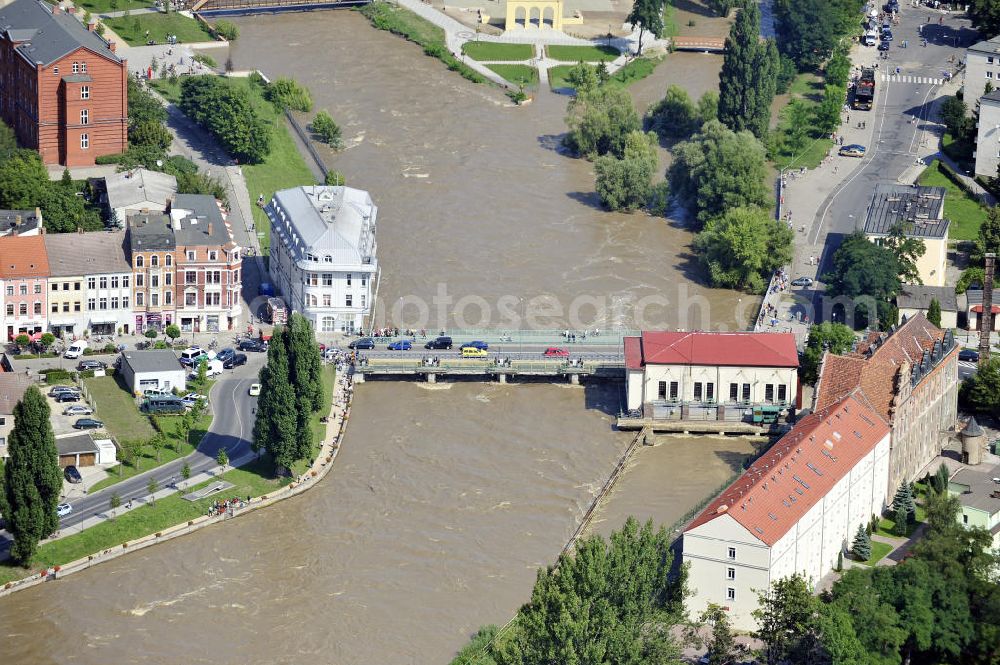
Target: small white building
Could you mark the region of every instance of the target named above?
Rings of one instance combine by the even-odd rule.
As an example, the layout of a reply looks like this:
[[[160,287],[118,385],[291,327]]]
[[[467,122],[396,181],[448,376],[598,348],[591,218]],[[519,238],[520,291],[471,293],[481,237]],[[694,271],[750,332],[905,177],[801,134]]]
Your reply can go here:
[[[627,377],[627,402],[629,410],[643,409],[646,417],[679,419],[720,420],[739,420],[755,406],[766,405],[771,408],[786,409],[794,407],[798,396],[798,355],[794,337],[791,333],[713,332],[685,332],[654,331],[642,333],[641,337],[625,337],[624,349]]]
[[[185,369],[180,363],[176,355],[170,350],[158,350],[126,351],[121,354],[120,371],[126,384],[134,394],[139,394],[148,389],[155,390],[170,391],[176,388],[183,389],[186,384]]]
[[[310,320],[318,333],[351,332],[364,328],[364,318],[370,313],[378,273],[376,233],[377,208],[367,192],[347,187],[311,186],[278,191],[266,209],[271,225],[270,275],[274,286],[292,310],[300,313]]]
[[[864,233],[867,239],[879,245],[897,228],[902,228],[906,237],[920,240],[925,246],[925,253],[915,261],[915,266],[923,285],[941,287],[945,286],[947,253],[950,222],[944,218],[944,208],[945,188],[888,184],[880,184],[875,186],[864,227]]]
[[[963,78],[963,98],[970,109],[975,110],[976,102],[986,93],[987,83],[994,89],[1000,88],[1000,35],[977,43],[967,49],[966,62]]]
[[[886,501],[889,466],[890,432],[888,425],[859,399],[849,396],[825,409],[805,417],[692,521],[683,534],[683,561],[690,566],[688,584],[693,594],[687,609],[695,616],[713,602],[727,609],[734,627],[745,631],[756,628],[751,612],[758,607],[758,593],[767,590],[774,581],[799,573],[816,583],[837,566],[838,556],[849,549],[858,527],[882,512]]]
[[[129,214],[143,211],[164,212],[167,208],[168,202],[177,191],[177,182],[174,176],[164,173],[139,168],[106,176],[106,201],[112,223],[123,228]]]
[[[957,329],[958,310],[957,297],[953,287],[947,286],[940,287],[917,285],[903,285],[896,299],[898,314],[897,324],[901,324],[904,319],[908,320],[918,313],[922,313],[926,316],[931,304],[935,300],[939,303],[941,312],[941,329]]]

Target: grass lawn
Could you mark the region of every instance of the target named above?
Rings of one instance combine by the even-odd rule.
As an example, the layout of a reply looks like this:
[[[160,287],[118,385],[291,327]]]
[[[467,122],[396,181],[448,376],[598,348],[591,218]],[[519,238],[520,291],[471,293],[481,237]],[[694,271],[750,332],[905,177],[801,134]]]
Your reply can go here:
[[[142,8],[149,8],[154,6],[156,0],[77,0],[74,4],[79,8],[88,10],[93,14],[131,10]]]
[[[463,53],[476,61],[501,61],[528,60],[534,56],[534,47],[529,44],[509,44],[490,42],[465,42],[462,47]]]
[[[594,62],[615,60],[620,54],[619,50],[606,45],[585,46],[564,45],[550,45],[546,47],[547,56],[557,61],[572,62]]]
[[[977,199],[968,194],[940,170],[938,162],[934,160],[920,176],[918,183],[925,186],[939,186],[947,189],[944,204],[944,216],[952,221],[949,230],[949,238],[956,240],[975,240],[978,236],[979,228],[985,216],[986,210]]]
[[[526,65],[496,64],[487,64],[486,66],[514,85],[518,85],[522,84],[526,87],[536,87],[538,84],[538,73],[537,68]]]
[[[186,43],[215,41],[209,31],[197,20],[173,12],[169,14],[137,14],[127,17],[108,18],[105,22],[110,28],[131,46],[145,45],[148,39],[153,39],[160,43],[164,43],[167,35],[176,35],[179,42]],[[149,30],[149,38],[145,37]]]
[[[261,193],[268,202],[275,191],[302,185],[315,184],[315,179],[293,139],[286,124],[283,113],[276,110],[273,105],[266,101],[255,86],[251,85],[249,78],[231,78],[233,86],[244,86],[250,93],[251,99],[260,116],[271,123],[274,128],[272,151],[262,164],[246,164],[242,166],[251,200],[255,201]],[[265,234],[260,240],[263,253],[268,253],[270,241],[270,227],[268,218],[262,209],[254,205],[251,210],[257,231]],[[175,105],[180,101],[180,84],[171,84],[167,78],[151,81],[154,88]]]
[[[575,65],[558,65],[548,69],[548,76],[550,88],[554,90],[561,88],[566,88],[571,87],[566,80],[567,75],[574,66]]]
[[[872,541],[871,546],[871,556],[868,561],[858,562],[864,565],[872,567],[876,565],[878,561],[883,558],[893,550],[892,545],[878,541]]]
[[[322,369],[323,395],[323,403],[319,411],[312,416],[311,423],[314,437],[313,446],[313,458],[319,449],[326,432],[326,423],[321,422],[321,418],[328,414],[331,406],[336,373],[333,365],[324,365]],[[296,475],[304,473],[311,465],[311,460],[302,460],[293,466],[293,470]]]
[[[804,167],[810,169],[817,167],[828,154],[834,142],[828,136],[810,128],[801,145],[790,145],[790,121],[787,104],[778,111],[779,119],[774,132],[774,138],[769,147],[770,157],[776,169]],[[788,100],[801,99],[811,108],[817,105],[823,95],[823,81],[813,73],[802,73],[794,79],[789,89]]]
[[[954,160],[962,167],[968,171],[973,171],[975,164],[974,154],[975,148],[975,144],[965,139],[956,139],[949,133],[945,132],[942,137],[941,141],[942,151]]]
[[[663,61],[665,57],[644,57],[635,59],[612,74],[607,84],[625,87],[650,75],[659,63]],[[566,77],[571,69],[577,65],[558,65],[548,69],[550,88],[554,90],[561,88],[567,88],[571,87],[566,81]]]
[[[892,538],[901,538],[895,532],[895,520],[890,516],[885,516],[880,519],[876,532],[879,535]],[[918,526],[926,520],[926,512],[922,504],[917,504],[916,509],[916,522],[908,526],[906,537],[909,537],[915,531]]]
[[[89,378],[82,380],[93,400],[96,418],[104,422],[107,430],[118,440],[141,438],[146,439],[152,437],[155,432],[147,416],[139,411],[131,394],[125,386],[119,382],[117,376]]]

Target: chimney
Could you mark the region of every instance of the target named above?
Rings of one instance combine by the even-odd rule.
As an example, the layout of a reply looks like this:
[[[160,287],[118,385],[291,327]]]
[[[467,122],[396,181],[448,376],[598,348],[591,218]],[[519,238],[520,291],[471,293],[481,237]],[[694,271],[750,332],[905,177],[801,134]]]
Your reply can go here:
[[[14,226],[17,227],[21,226],[22,222],[22,218],[20,214],[19,214],[15,216],[15,219]]]
[[[92,20],[87,26],[87,30],[93,33],[96,29],[97,23],[97,21]]]
[[[54,5],[53,5],[51,10],[53,15],[58,15],[64,13],[62,12],[62,8],[60,5],[56,4]]]
[[[111,52],[114,53],[116,52],[116,42],[110,41],[109,42],[108,46]]]
[[[210,237],[212,234],[213,224],[210,222],[209,221],[207,229],[207,233]]]
[[[67,13],[75,15],[77,12],[76,6],[72,6],[67,9]]]

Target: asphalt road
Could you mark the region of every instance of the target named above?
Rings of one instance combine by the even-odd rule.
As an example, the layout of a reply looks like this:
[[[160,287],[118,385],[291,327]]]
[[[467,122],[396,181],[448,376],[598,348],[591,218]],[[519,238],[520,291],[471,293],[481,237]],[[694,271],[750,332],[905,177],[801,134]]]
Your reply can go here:
[[[820,274],[829,269],[832,254],[846,235],[863,226],[874,186],[880,183],[894,183],[909,168],[915,165],[918,155],[934,151],[940,136],[940,125],[929,120],[932,102],[941,95],[939,81],[943,80],[943,72],[954,70],[955,65],[947,61],[950,56],[957,60],[964,59],[964,47],[978,39],[967,19],[902,5],[899,25],[893,27],[894,38],[888,60],[879,60],[875,48],[869,49],[871,57],[866,66],[878,61],[875,108],[870,112],[851,110],[850,121],[855,124],[861,120],[874,124],[873,145],[869,146],[861,167],[828,196],[820,208],[809,239],[812,244],[824,244]],[[922,48],[919,25],[929,44]],[[906,49],[900,46],[903,40],[910,42]],[[895,76],[896,66],[900,69],[899,77]],[[883,80],[889,75],[894,80]]]
[[[73,526],[91,517],[108,513],[110,496],[117,491],[123,505],[132,499],[142,499],[148,495],[147,485],[152,476],[162,488],[182,479],[181,470],[186,461],[193,475],[216,466],[215,458],[220,449],[225,449],[230,459],[235,459],[249,450],[254,418],[252,414],[257,399],[248,395],[249,384],[257,381],[257,375],[266,358],[265,354],[249,354],[248,364],[232,371],[228,371],[213,386],[209,396],[209,406],[214,416],[209,432],[204,436],[197,450],[190,455],[133,477],[72,502],[73,512],[61,520],[61,528]],[[9,534],[0,530],[0,555],[10,547]]]

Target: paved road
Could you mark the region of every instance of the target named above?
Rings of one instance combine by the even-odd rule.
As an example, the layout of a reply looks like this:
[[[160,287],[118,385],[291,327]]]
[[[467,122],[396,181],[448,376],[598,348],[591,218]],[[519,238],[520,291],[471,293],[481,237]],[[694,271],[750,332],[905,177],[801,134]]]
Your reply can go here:
[[[108,512],[110,496],[117,491],[124,505],[131,499],[140,500],[148,495],[147,486],[152,476],[162,488],[182,479],[181,470],[185,462],[189,464],[192,476],[216,466],[215,458],[220,449],[226,449],[229,459],[235,459],[249,451],[256,399],[248,395],[249,385],[257,380],[257,374],[265,359],[264,354],[254,354],[247,365],[227,373],[213,385],[209,401],[214,417],[210,430],[202,440],[197,450],[186,458],[178,459],[72,502],[75,511],[61,520],[61,528],[71,527],[87,519]],[[0,531],[0,557],[10,547],[9,534]]]

